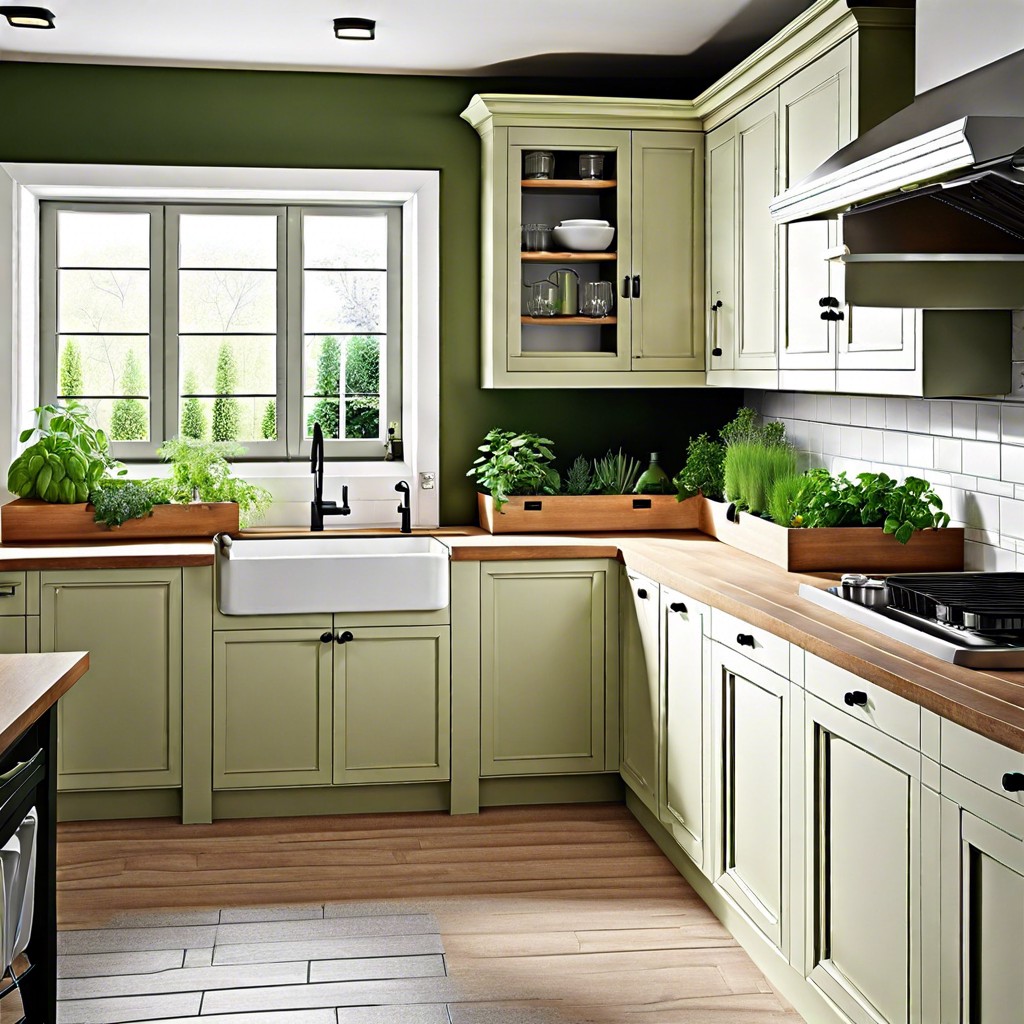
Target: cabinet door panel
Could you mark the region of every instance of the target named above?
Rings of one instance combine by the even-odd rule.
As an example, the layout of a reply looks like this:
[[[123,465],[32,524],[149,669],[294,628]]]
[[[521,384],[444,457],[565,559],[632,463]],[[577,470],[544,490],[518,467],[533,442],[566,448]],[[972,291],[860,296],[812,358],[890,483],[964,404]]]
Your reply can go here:
[[[0,617],[0,654],[26,653],[26,621],[24,617],[16,616]]]
[[[769,204],[778,191],[778,93],[774,91],[737,115],[737,130],[740,225],[738,302],[740,311],[736,369],[774,369],[776,365],[777,273],[777,233],[769,212]]]
[[[737,121],[733,119],[707,134],[707,182],[706,211],[708,298],[708,357],[707,366],[709,370],[734,370],[737,320],[737,263],[739,226],[737,203]]]
[[[942,804],[943,854],[942,869],[943,987],[941,1011],[943,1024],[1020,1024],[1024,1002],[1024,974],[1020,969],[1020,952],[1024,945],[1024,843],[944,798]]]
[[[214,788],[227,789],[328,784],[331,780],[331,691],[333,642],[322,642],[320,630],[286,629],[216,632],[214,642]]]
[[[920,839],[920,756],[915,752],[809,695],[806,701],[811,811],[808,833],[812,846],[808,860],[814,874],[808,904],[813,910],[810,976],[857,1024],[905,1024],[918,1019],[919,972],[912,961],[920,942],[920,915],[915,877]]]
[[[865,307],[848,308],[849,330],[841,340],[836,364],[840,370],[914,370],[916,363],[916,342],[920,312],[910,309]]]
[[[565,562],[539,568],[537,562],[482,564],[481,595],[481,771],[484,776],[603,771],[604,767],[606,667],[609,647],[607,627],[609,563]]]
[[[838,301],[835,311],[844,315],[841,268],[830,264],[824,257],[835,239],[835,223],[823,220],[788,225],[781,230],[781,250],[785,281],[783,292],[785,307],[781,322],[786,341],[780,354],[780,366],[789,369],[835,369],[836,326],[846,322],[822,320],[819,300],[830,295]],[[802,180],[852,138],[850,52],[849,42],[833,49],[780,86],[780,110],[782,138],[783,187],[788,187]]]
[[[703,247],[703,225],[700,213],[703,203],[703,136],[699,132],[632,132],[632,174],[633,274],[640,274],[640,295],[632,301],[632,368],[639,370],[700,370],[704,369],[702,260],[696,259]]]
[[[665,692],[660,817],[679,845],[699,867],[704,867],[705,818],[710,809],[707,791],[710,759],[710,701],[706,688],[704,624],[706,608],[686,597],[662,587],[663,669]]]
[[[715,738],[715,772],[718,801],[715,842],[717,847],[716,884],[737,902],[773,943],[786,952],[783,914],[788,890],[788,778],[789,714],[787,681],[716,644],[712,675],[713,726]]]
[[[86,650],[90,655],[90,670],[86,677],[58,702],[58,765],[60,789],[166,788],[181,785],[182,595],[180,570],[113,570],[91,572],[45,573],[41,575],[41,648],[44,652]]]
[[[625,781],[656,816],[659,812],[659,788],[658,784],[660,733],[659,586],[643,576],[627,573],[622,600],[623,616],[622,646],[621,723],[622,745],[621,772]]]
[[[340,784],[443,780],[449,778],[450,738],[450,643],[448,627],[352,628],[354,640],[336,647],[334,687],[334,782]]]

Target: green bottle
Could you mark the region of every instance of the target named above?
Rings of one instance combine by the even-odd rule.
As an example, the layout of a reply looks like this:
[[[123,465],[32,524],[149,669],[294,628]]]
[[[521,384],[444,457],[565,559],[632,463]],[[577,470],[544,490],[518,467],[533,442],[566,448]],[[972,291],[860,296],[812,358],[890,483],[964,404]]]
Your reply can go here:
[[[670,494],[675,492],[674,488],[669,477],[659,464],[660,453],[655,452],[650,455],[650,463],[647,469],[639,478],[635,487],[634,492],[638,494]]]

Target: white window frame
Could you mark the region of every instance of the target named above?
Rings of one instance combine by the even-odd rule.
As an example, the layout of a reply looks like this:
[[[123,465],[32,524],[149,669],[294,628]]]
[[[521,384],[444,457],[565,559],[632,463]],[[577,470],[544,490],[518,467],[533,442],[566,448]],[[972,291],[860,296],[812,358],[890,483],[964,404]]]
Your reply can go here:
[[[425,528],[439,525],[439,279],[440,175],[438,171],[193,167],[59,164],[0,164],[0,363],[0,389],[11,394],[10,415],[0,420],[0,452],[5,466],[18,453],[17,433],[32,423],[32,408],[39,403],[39,201],[44,199],[103,201],[126,199],[167,203],[265,202],[299,206],[352,202],[400,203],[402,210],[402,320],[403,332],[402,387],[403,459],[395,462],[330,460],[325,469],[325,491],[333,499],[342,479],[349,484],[353,515],[344,525],[392,524],[397,521],[395,482],[410,481],[414,524]],[[264,461],[244,464],[243,476],[270,489],[276,499],[266,522],[270,526],[308,526],[308,506],[311,488],[308,466],[301,462]],[[166,471],[162,465],[134,463],[130,474],[144,476]]]

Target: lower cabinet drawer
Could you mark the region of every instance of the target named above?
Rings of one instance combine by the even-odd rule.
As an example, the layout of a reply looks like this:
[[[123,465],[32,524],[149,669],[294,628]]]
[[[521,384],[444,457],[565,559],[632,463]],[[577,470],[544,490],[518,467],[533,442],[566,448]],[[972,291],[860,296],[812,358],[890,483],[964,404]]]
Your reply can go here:
[[[940,756],[943,766],[1000,796],[1008,799],[1024,807],[1024,755],[943,718],[940,728]]]
[[[22,572],[0,572],[0,616],[22,616],[26,614],[26,574]]]
[[[741,619],[715,608],[711,614],[711,625],[712,638],[724,646],[742,655],[780,675],[789,678],[789,667],[790,646],[788,641],[759,627],[755,627]]]
[[[808,653],[805,664],[805,689],[829,704],[866,722],[915,749],[919,748],[921,735],[921,710],[919,706],[840,667]]]

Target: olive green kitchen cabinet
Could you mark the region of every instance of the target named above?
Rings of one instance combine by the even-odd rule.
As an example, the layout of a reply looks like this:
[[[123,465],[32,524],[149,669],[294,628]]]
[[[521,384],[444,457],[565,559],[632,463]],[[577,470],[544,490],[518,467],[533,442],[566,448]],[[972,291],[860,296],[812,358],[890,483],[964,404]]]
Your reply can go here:
[[[339,632],[345,642],[334,646],[333,782],[339,784],[440,781],[450,778],[450,631],[448,626],[416,627],[357,627]]]
[[[1024,974],[1020,967],[1020,953],[1024,945],[1024,790],[1024,755],[948,722],[942,721],[941,882],[941,1024],[1019,1024],[1024,1013]]]
[[[26,574],[21,572],[0,573],[0,654],[26,653]]]
[[[703,870],[704,864],[705,838],[710,832],[711,795],[711,713],[709,664],[710,642],[704,634],[710,631],[710,610],[688,596],[663,586],[660,595],[661,611],[663,698],[664,705],[661,744],[659,818],[681,849]]]
[[[805,975],[856,1024],[905,1024],[921,1020],[921,757],[918,751],[813,695],[815,679],[808,678],[804,733],[808,928],[805,937]]]
[[[58,787],[63,790],[147,789],[181,786],[182,765],[182,569],[109,570],[47,571],[40,573],[40,648],[43,652],[84,650],[90,652],[90,673],[58,703]]]
[[[626,569],[622,574],[621,683],[621,759],[620,770],[624,780],[653,814],[659,815],[659,788],[661,728],[660,593],[658,583]]]
[[[703,132],[691,104],[681,101],[487,95],[474,97],[462,116],[481,134],[483,166],[482,386],[487,387],[628,387],[699,386],[704,384],[703,246]],[[562,266],[575,270],[581,282],[604,281],[612,286],[615,307],[604,319],[581,316],[534,317],[528,314],[526,285],[540,281]],[[609,249],[600,252],[522,251],[522,226],[528,222],[553,226],[570,217],[609,220],[616,232]],[[554,153],[555,166],[552,179],[526,179],[524,158],[535,149]],[[578,155],[595,152],[604,155],[603,178],[580,180]]]
[[[213,783],[215,789],[256,788],[330,784],[332,777],[332,696],[335,643],[330,616],[325,616],[322,628],[217,631],[214,638],[213,701]]]
[[[777,387],[777,231],[768,211],[768,204],[779,190],[779,93],[775,89],[708,134],[706,148],[707,349],[708,384],[726,386]]]
[[[712,645],[711,670],[712,766],[712,791],[715,795],[711,875],[717,887],[729,897],[784,956],[788,956],[790,867],[789,862],[790,813],[789,784],[790,738],[790,681],[716,640]]]
[[[450,642],[448,626],[346,626],[345,617],[324,615],[320,624],[306,628],[276,628],[216,631],[214,643],[213,700],[214,789],[252,789],[443,780],[449,778]]]
[[[613,729],[617,728],[618,564],[607,560],[481,562],[480,576],[481,776],[519,776],[601,772],[618,768],[618,749]]]

